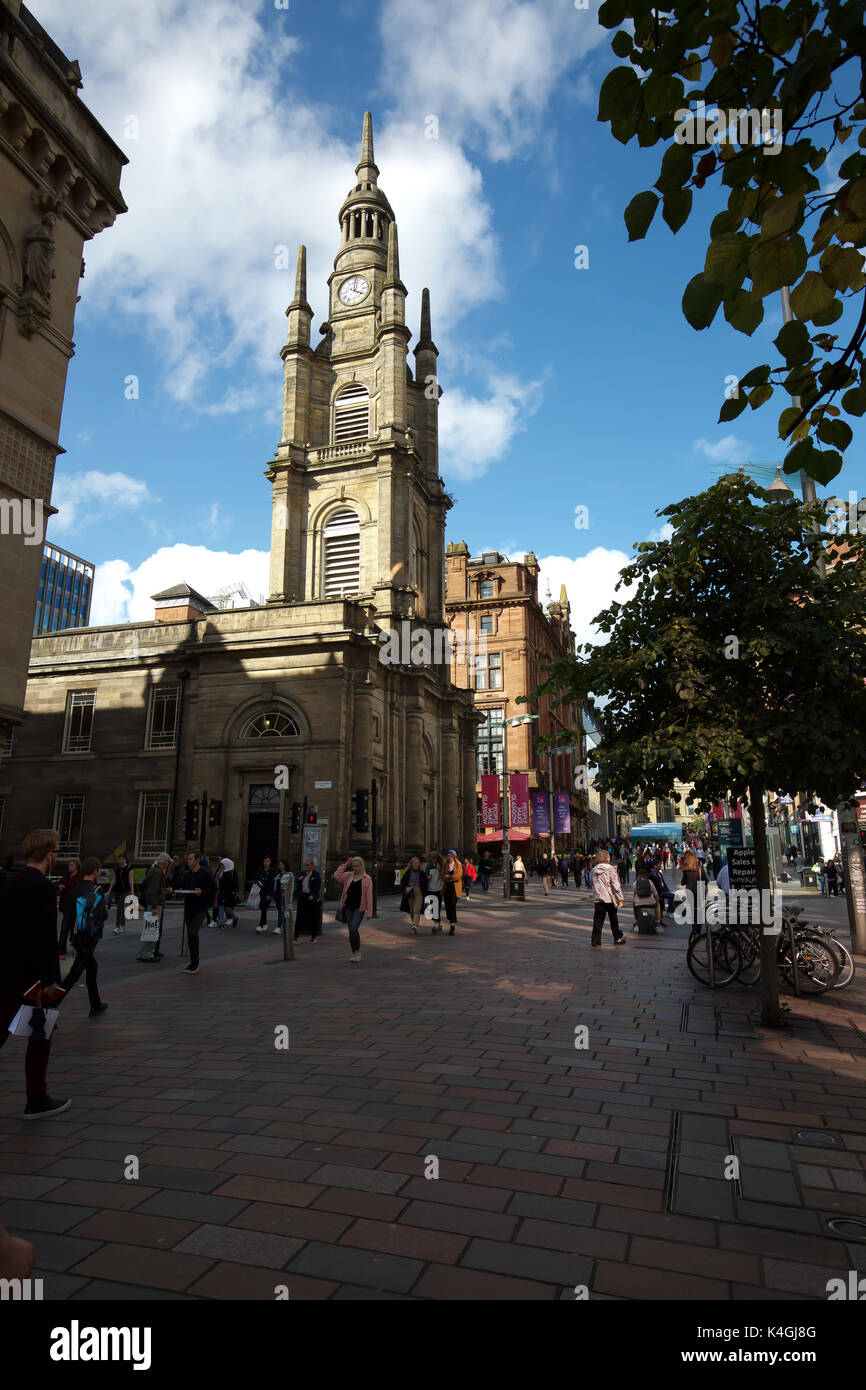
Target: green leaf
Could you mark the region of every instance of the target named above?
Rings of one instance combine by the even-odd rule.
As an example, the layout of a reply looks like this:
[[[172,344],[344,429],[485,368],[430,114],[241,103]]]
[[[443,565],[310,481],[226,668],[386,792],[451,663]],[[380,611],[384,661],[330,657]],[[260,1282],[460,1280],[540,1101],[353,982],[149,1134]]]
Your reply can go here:
[[[726,423],[737,418],[745,409],[748,403],[748,398],[741,389],[737,395],[728,396],[721,407],[718,423]]]
[[[768,383],[757,387],[750,393],[748,398],[751,409],[757,409],[772,397],[774,388]]]
[[[800,410],[796,407],[792,406],[786,408],[780,413],[778,427],[778,432],[780,439],[785,439],[794,423],[800,414]]]
[[[684,315],[692,327],[699,330],[710,326],[722,301],[722,293],[717,286],[706,283],[702,274],[698,274],[691,279],[684,292],[682,306]]]
[[[749,271],[752,277],[753,291],[763,297],[787,285],[794,284],[799,280],[807,262],[807,255],[805,243],[800,235],[794,234],[785,242],[759,242],[753,246],[749,259]]]
[[[678,70],[679,74],[687,81],[691,82],[695,82],[699,80],[702,72],[702,64],[701,55],[696,52],[691,52]]]
[[[665,193],[663,200],[663,219],[675,234],[687,220],[692,208],[693,194],[691,188],[673,190]]]
[[[659,200],[657,194],[651,191],[645,191],[636,195],[632,199],[625,210],[624,217],[628,231],[628,238],[630,242],[644,237],[653,219]]]
[[[684,86],[681,79],[660,73],[654,73],[643,83],[643,100],[645,109],[650,116],[657,118],[670,114],[682,106],[684,99]]]
[[[619,26],[627,16],[628,10],[627,0],[604,0],[598,11],[598,21],[601,26],[607,29],[615,28]]]
[[[785,323],[773,343],[785,358],[788,366],[802,365],[811,360],[813,353],[808,330],[804,324],[796,321]]]
[[[805,321],[813,319],[816,314],[823,314],[830,310],[835,298],[833,291],[823,278],[821,274],[815,271],[807,271],[791,293],[791,306],[798,319]]]
[[[714,239],[724,234],[737,231],[741,223],[742,219],[734,213],[728,210],[723,210],[714,217],[710,227],[710,238]]]
[[[815,326],[822,327],[831,325],[837,321],[842,315],[844,307],[840,299],[836,299],[829,309],[823,313],[813,315],[812,321]]]
[[[805,472],[807,476],[824,485],[830,482],[841,470],[843,461],[840,455],[832,450],[819,450],[810,438],[799,442],[789,451],[784,460],[784,471],[788,473]]]
[[[754,296],[744,288],[739,288],[732,298],[726,298],[724,306],[724,314],[728,323],[738,331],[750,336],[761,323],[764,316],[763,304],[760,298]]]
[[[633,50],[633,40],[631,35],[625,30],[620,30],[614,36],[611,42],[611,46],[612,50],[617,57],[624,58],[628,58],[631,54]]]
[[[860,417],[866,412],[866,385],[848,390],[842,397],[841,402],[842,408],[849,414]]]
[[[789,231],[798,220],[804,199],[802,193],[787,193],[768,204],[761,221],[761,236],[763,240],[778,236]]]
[[[662,193],[678,190],[692,178],[692,152],[687,146],[674,143],[667,148],[662,160],[660,174],[654,186]]]
[[[728,65],[735,50],[737,42],[737,36],[731,31],[727,31],[716,34],[711,43],[708,56],[711,63],[719,70]]]
[[[604,121],[635,112],[639,109],[640,97],[640,83],[634,68],[620,66],[611,70],[603,80],[599,95],[598,119]]]
[[[769,378],[771,368],[769,364],[762,364],[752,369],[740,379],[740,386],[744,388],[750,388],[767,382]]]
[[[866,281],[863,270],[863,258],[859,250],[852,247],[829,246],[822,256],[820,262],[822,278],[835,290],[846,290],[859,291]]]
[[[726,293],[733,293],[740,285],[746,273],[751,240],[744,232],[726,233],[710,242],[706,255],[704,270],[704,279],[711,284],[721,286]]]
[[[821,422],[816,431],[818,439],[822,442],[830,445],[843,452],[848,448],[853,437],[853,432],[850,426],[844,421],[836,419],[826,419]]]

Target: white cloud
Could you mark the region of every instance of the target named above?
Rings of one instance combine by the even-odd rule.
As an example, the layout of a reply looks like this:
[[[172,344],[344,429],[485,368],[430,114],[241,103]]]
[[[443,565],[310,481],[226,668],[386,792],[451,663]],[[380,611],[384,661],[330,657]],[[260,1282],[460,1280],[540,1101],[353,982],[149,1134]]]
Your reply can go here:
[[[202,546],[178,544],[159,549],[134,569],[124,560],[118,559],[99,564],[95,570],[91,622],[93,626],[152,620],[154,609],[152,595],[179,583],[187,583],[205,596],[211,596],[231,584],[244,583],[255,599],[266,596],[269,588],[269,557],[267,552],[250,549],[237,553],[212,550]]]
[[[647,541],[652,542],[658,542],[671,539],[674,533],[674,526],[670,523],[665,523],[660,527],[656,528],[651,531],[647,537]]]
[[[524,154],[542,138],[543,117],[554,87],[576,60],[608,40],[606,32],[598,25],[594,10],[577,10],[572,0],[415,0],[384,0],[379,24],[385,51],[385,79],[406,115],[411,112],[420,128],[428,114],[438,117],[440,139],[481,143],[491,159],[506,160]],[[577,76],[578,99],[586,100],[586,86]]]
[[[608,639],[593,626],[592,619],[614,600],[624,603],[631,595],[634,588],[615,590],[622,568],[634,558],[619,550],[596,547],[584,555],[575,558],[554,555],[540,558],[539,595],[544,603],[549,584],[552,598],[558,601],[561,585],[565,585],[571,608],[571,622],[578,644],[589,642],[600,644]]]
[[[492,380],[492,393],[485,399],[469,395],[459,388],[446,391],[442,398],[439,416],[441,467],[443,473],[460,479],[471,480],[484,474],[491,463],[505,455],[515,435],[527,429],[527,421],[537,410],[541,402],[541,382],[522,383],[515,377],[499,377]]]
[[[711,442],[703,438],[699,438],[692,443],[694,451],[703,455],[714,462],[737,464],[746,462],[748,455],[748,447],[745,442],[732,435],[728,435],[715,442]]]
[[[82,473],[70,474],[59,473],[55,476],[52,494],[52,504],[60,510],[49,522],[52,533],[84,526],[89,520],[104,522],[107,515],[115,516],[117,512],[138,511],[148,503],[159,501],[150,492],[145,482],[118,471],[109,474],[94,469]]]

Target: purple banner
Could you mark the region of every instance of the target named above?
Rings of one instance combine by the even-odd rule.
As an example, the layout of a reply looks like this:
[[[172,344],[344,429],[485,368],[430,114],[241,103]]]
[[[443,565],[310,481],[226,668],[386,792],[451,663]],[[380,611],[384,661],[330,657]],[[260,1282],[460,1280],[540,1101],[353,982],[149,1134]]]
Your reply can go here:
[[[538,834],[549,835],[549,828],[548,798],[545,792],[532,792],[532,823],[533,833]]]
[[[569,797],[567,792],[555,793],[555,834],[566,834],[571,832]]]

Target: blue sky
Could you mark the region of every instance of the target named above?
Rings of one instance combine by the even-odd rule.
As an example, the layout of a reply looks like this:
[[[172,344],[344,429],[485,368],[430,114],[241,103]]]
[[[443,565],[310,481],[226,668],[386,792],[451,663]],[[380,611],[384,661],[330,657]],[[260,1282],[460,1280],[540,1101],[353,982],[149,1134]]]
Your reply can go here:
[[[681,316],[681,290],[703,263],[708,223],[720,205],[714,188],[697,197],[692,221],[674,237],[659,219],[644,242],[627,244],[622,212],[630,197],[656,179],[661,150],[624,149],[595,118],[597,90],[614,59],[594,11],[560,0],[293,0],[287,10],[255,0],[138,0],[113,13],[99,0],[32,0],[36,16],[84,73],[83,98],[130,159],[121,184],[130,211],[88,245],[69,376],[50,538],[99,564],[94,622],[147,618],[155,589],[183,579],[206,591],[241,578],[256,597],[265,591],[271,503],[263,470],[280,439],[281,343],[298,240],[308,245],[314,334],[325,313],[325,280],[338,244],[337,208],[354,180],[363,110],[373,110],[380,181],[397,213],[409,324],[417,331],[421,286],[430,285],[441,385],[441,471],[457,500],[447,533],[473,549],[535,550],[542,562],[543,588],[567,583],[579,637],[609,597],[623,558],[658,525],[655,510],[711,483],[726,464],[781,459],[773,405],[718,427],[726,377],[765,360],[782,318],[777,305],[750,341],[719,321],[700,335]],[[589,529],[574,529],[576,506],[589,507]],[[589,269],[573,266],[577,245],[588,247]],[[288,246],[290,270],[277,269],[275,250]],[[856,486],[850,463],[833,491]],[[125,381],[138,377],[138,400],[126,399]]]

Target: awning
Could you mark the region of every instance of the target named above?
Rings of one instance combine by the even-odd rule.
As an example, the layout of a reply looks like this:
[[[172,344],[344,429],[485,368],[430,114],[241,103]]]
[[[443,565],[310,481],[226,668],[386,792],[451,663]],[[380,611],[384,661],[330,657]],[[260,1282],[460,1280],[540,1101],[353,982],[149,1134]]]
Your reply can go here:
[[[503,833],[501,829],[488,831],[477,834],[477,842],[481,844],[500,843],[503,839]],[[524,828],[509,828],[508,835],[510,843],[532,839],[532,832]]]
[[[629,833],[629,839],[644,838],[657,840],[681,840],[683,836],[683,826],[681,822],[667,822],[665,823],[653,823],[632,827]]]

